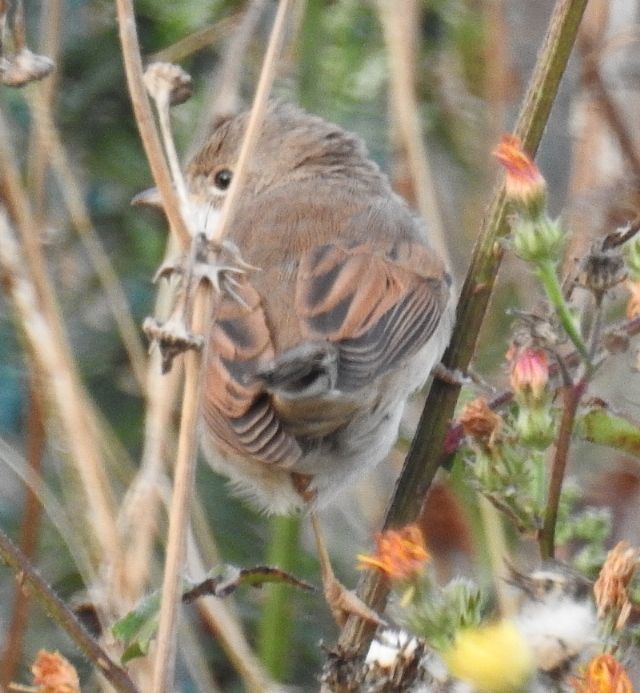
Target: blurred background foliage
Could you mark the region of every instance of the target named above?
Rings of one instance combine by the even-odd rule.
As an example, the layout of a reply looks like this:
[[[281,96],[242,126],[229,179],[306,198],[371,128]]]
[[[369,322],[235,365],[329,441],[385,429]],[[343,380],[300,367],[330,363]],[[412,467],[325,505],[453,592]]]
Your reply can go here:
[[[512,124],[553,4],[551,0],[504,2],[500,0],[422,0],[416,4],[414,69],[419,116],[456,277],[459,284],[497,168],[488,155],[499,134]],[[129,205],[130,198],[152,184],[126,89],[113,2],[106,0],[67,0],[57,3],[25,0],[28,42],[36,50],[59,8],[60,22],[52,103],[56,126],[96,232],[119,278],[137,326],[154,311],[153,275],[162,259],[168,234],[162,217]],[[389,55],[375,2],[350,0],[299,2],[275,93],[359,133],[400,190],[403,186],[402,154],[394,144],[389,107]],[[142,450],[144,403],[96,273],[69,220],[56,177],[49,171],[36,204],[48,263],[82,379],[129,461],[108,470],[122,490],[132,477]],[[588,233],[598,234],[634,204],[634,182],[605,123],[589,136],[602,138],[598,149],[584,132],[585,102],[593,97],[584,81],[584,56],[578,51],[566,76],[538,158],[548,181],[552,212],[599,209]],[[156,0],[140,0],[134,4],[144,57],[163,51],[188,36],[224,21],[226,29],[200,50],[179,59],[194,81],[194,98],[172,111],[176,140],[185,158],[194,150],[215,93],[215,78],[248,3],[235,0],[171,3]],[[204,507],[203,521],[210,527],[224,562],[247,567],[268,561],[267,548],[273,524],[230,495],[224,481],[200,464],[195,485]],[[9,302],[0,297],[0,436],[14,451],[18,467],[34,431],[28,427],[34,383]],[[366,547],[381,518],[400,461],[399,457],[330,512],[329,545],[347,585],[355,582],[355,554]],[[278,677],[312,691],[323,654],[317,643],[334,640],[335,630],[320,596],[285,590],[289,622],[281,637],[291,644],[273,667]],[[501,367],[510,325],[504,310],[530,291],[529,279],[507,261],[474,367],[498,386],[506,381]],[[195,608],[185,612],[203,660],[181,659],[178,690],[242,690],[240,680]],[[86,597],[83,581],[47,508],[36,529],[39,544],[32,559],[65,599],[77,602]],[[471,536],[466,515],[449,490],[439,489],[443,576],[475,563],[479,538]],[[34,191],[31,95],[45,83],[14,90],[0,86],[0,105],[28,190]],[[4,662],[14,680],[27,681],[29,664],[38,648],[61,649],[87,677],[88,670],[61,631],[32,606],[17,658]],[[65,464],[65,447],[50,428],[42,474],[59,500],[68,531],[78,529],[77,484]],[[628,123],[638,96],[638,64],[629,51],[633,41],[602,55],[612,99],[624,102],[622,117]],[[239,91],[243,105],[249,104],[274,11],[274,2],[263,2],[264,8],[241,61]],[[0,523],[18,540],[24,517],[24,486],[8,467],[11,455],[5,449],[0,490]],[[584,31],[604,43],[636,20],[637,2],[612,3],[609,13],[595,10]],[[317,565],[304,527],[288,526],[277,530],[289,534],[294,550],[288,561],[294,573],[317,583]],[[261,608],[274,587],[241,592],[235,601],[252,643],[259,639]],[[11,630],[15,583],[8,569],[0,568],[0,634],[7,638]],[[594,172],[593,179],[582,185],[576,170],[580,147],[592,147],[585,156]],[[406,428],[409,432],[419,410],[419,403],[409,411]],[[152,586],[160,584],[160,565],[153,567]],[[626,404],[638,407],[637,395],[626,392]],[[635,467],[629,471],[629,484],[638,484]],[[461,492],[473,518],[473,499]]]

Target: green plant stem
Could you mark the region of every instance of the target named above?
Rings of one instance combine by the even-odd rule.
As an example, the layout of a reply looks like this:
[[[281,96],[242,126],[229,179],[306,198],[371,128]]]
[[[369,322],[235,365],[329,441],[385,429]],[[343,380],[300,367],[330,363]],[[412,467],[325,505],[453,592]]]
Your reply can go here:
[[[507,233],[504,186],[500,184],[496,189],[478,237],[458,306],[456,327],[442,362],[448,367],[465,371],[475,350],[478,335],[487,309],[502,255],[496,241]],[[432,384],[419,424],[385,520],[385,527],[401,525],[414,519],[418,514],[426,492],[441,462],[443,446],[461,387],[435,380]],[[515,130],[527,151],[534,153],[537,149],[578,31],[587,0],[557,0]],[[348,620],[340,636],[339,646],[351,652],[362,652],[369,644],[374,628],[353,615]],[[372,609],[380,610],[385,606],[388,587],[381,575],[367,570],[359,582],[358,594]]]
[[[289,670],[292,635],[290,612],[290,601],[291,588],[284,584],[275,584],[264,587],[268,591],[262,612],[258,633],[258,654],[267,671],[279,681],[286,680]],[[296,516],[291,517],[275,516],[269,520],[270,541],[268,546],[266,560],[268,565],[275,566],[287,572],[295,572],[297,551],[300,528],[300,519]]]
[[[589,352],[576,325],[574,318],[564,298],[557,274],[556,269],[556,264],[551,260],[543,260],[536,263],[536,272],[542,284],[546,294],[558,317],[566,333],[590,369],[590,359]]]
[[[113,686],[116,691],[124,693],[137,693],[137,689],[126,671],[115,663],[86,630],[73,613],[38,573],[22,552],[1,529],[0,531],[0,560],[16,571],[21,585],[32,590],[34,596],[47,612],[66,632],[73,641],[84,654]]]
[[[567,464],[569,448],[577,410],[580,399],[585,389],[586,381],[579,382],[581,383],[568,385],[563,388],[563,410],[553,459],[542,532],[539,538],[540,555],[543,560],[553,559],[555,555],[555,533],[561,492]]]

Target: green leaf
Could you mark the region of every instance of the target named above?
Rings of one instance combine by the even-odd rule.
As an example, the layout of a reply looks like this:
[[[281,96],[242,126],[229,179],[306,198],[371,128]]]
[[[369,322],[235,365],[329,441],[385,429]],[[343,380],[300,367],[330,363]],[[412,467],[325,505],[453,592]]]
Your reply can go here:
[[[266,566],[258,566],[246,569],[240,569],[226,564],[222,569],[217,568],[215,575],[197,584],[184,581],[182,599],[183,603],[189,603],[201,596],[212,595],[221,598],[229,595],[242,585],[258,587],[266,583],[283,583],[307,590],[315,589],[312,585],[277,568]],[[112,626],[112,634],[125,645],[121,661],[124,663],[147,654],[151,641],[155,636],[158,625],[161,595],[159,591],[155,591],[140,601],[136,607]]]
[[[115,637],[123,642],[125,648],[121,660],[123,664],[132,659],[146,655],[151,641],[155,635],[158,624],[160,604],[160,592],[156,591],[141,600],[135,608],[112,626],[112,632]]]
[[[588,441],[607,446],[640,458],[640,424],[613,413],[604,407],[597,407],[592,409],[578,419],[576,430],[577,435]]]

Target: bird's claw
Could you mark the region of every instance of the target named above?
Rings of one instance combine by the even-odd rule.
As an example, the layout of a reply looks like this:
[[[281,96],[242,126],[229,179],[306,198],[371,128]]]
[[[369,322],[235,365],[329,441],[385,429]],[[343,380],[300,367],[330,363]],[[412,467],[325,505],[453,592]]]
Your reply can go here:
[[[177,355],[188,350],[200,351],[204,345],[204,338],[188,331],[185,327],[184,321],[174,316],[165,322],[161,322],[148,316],[143,323],[143,330],[153,344],[157,344],[162,357],[162,372],[167,373],[171,368],[173,360]]]

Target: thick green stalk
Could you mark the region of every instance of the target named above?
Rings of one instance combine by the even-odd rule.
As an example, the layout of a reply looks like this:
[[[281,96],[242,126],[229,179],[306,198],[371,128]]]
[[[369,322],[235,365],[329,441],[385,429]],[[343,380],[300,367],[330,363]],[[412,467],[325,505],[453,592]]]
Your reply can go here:
[[[291,586],[283,584],[274,584],[263,587],[267,593],[258,630],[258,654],[268,672],[279,681],[286,680],[289,673],[290,655],[292,648],[292,635],[290,605]],[[295,572],[300,526],[300,519],[296,516],[292,517],[274,516],[269,521],[270,538],[266,559],[268,565],[275,566],[287,572]]]

